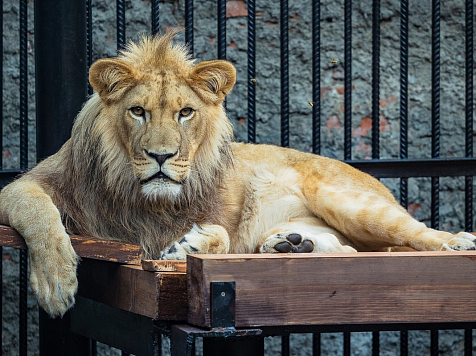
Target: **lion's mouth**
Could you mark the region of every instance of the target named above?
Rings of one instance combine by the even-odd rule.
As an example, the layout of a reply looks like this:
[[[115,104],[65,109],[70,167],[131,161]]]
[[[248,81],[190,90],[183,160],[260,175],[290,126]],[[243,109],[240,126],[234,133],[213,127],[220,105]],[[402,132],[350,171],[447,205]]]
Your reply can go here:
[[[161,171],[160,171],[155,174],[145,179],[143,179],[139,180],[139,183],[143,185],[155,179],[159,179],[165,181],[170,181],[175,183],[179,183]]]

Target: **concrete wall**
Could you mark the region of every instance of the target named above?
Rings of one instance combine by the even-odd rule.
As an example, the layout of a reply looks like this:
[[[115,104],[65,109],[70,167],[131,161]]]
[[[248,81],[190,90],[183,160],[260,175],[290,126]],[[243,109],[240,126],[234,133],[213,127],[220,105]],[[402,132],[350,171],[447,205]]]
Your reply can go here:
[[[455,157],[464,156],[464,1],[449,0],[442,3],[441,48],[441,156]],[[343,56],[344,38],[343,1],[322,0],[321,9],[321,45],[322,155],[343,159],[343,89],[344,85]],[[424,0],[410,1],[409,100],[409,158],[427,158],[431,156],[431,2]],[[257,142],[280,144],[280,82],[279,1],[261,0],[256,4],[257,52],[256,81]],[[303,151],[311,151],[311,107],[307,102],[312,100],[311,1],[289,1],[290,97],[290,146]],[[399,154],[399,42],[400,20],[398,1],[381,0],[380,107],[380,158],[397,158]],[[371,158],[370,120],[371,110],[371,0],[354,1],[352,17],[353,25],[352,157],[356,159]],[[4,107],[4,143],[3,154],[4,168],[19,168],[19,98],[18,1],[4,0],[3,5],[4,26],[3,83]],[[238,140],[246,141],[247,119],[247,11],[245,1],[227,1],[227,58],[236,66],[238,73],[237,85],[227,100],[227,108]],[[5,282],[3,287],[4,319],[3,351],[5,355],[17,355],[18,253],[6,248],[3,257]],[[196,0],[194,13],[195,55],[200,60],[217,58],[216,2]],[[115,1],[93,0],[93,35],[94,59],[115,55]],[[464,178],[441,178],[441,228],[450,231],[462,230],[464,225]],[[126,3],[126,37],[134,39],[141,33],[150,33],[150,0],[131,0]],[[428,224],[430,219],[430,179],[409,179],[409,201],[410,212],[418,219]],[[31,165],[35,163],[34,52],[33,0],[29,3],[29,140]],[[162,29],[184,25],[184,1],[165,0],[160,3],[160,23]],[[461,332],[440,333],[440,355],[460,355],[463,345]],[[429,334],[425,332],[411,332],[409,340],[412,356],[429,354]],[[30,316],[30,354],[37,354],[37,306],[32,296],[29,300]],[[353,355],[368,355],[371,343],[368,332],[352,335]],[[382,355],[398,355],[398,333],[383,333],[381,339]],[[341,335],[329,334],[323,336],[323,349],[328,356],[341,354]],[[310,336],[292,336],[292,346],[301,345],[293,355],[310,355]],[[384,179],[384,183],[398,196],[398,179]],[[269,339],[267,345],[270,354],[276,354],[280,344]],[[120,353],[100,345],[100,355]]]

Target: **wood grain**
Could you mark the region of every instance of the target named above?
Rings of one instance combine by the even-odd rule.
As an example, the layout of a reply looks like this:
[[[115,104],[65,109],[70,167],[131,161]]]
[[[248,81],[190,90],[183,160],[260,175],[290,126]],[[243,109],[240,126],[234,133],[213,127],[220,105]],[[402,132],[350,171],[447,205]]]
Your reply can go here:
[[[84,259],[78,269],[79,295],[89,299],[151,318],[155,320],[164,320],[185,321],[187,317],[187,290],[185,273],[169,272],[154,272],[144,271],[140,266],[124,265],[100,260]]]
[[[188,268],[189,322],[202,327],[210,327],[210,282],[236,281],[236,327],[272,326],[281,325],[309,325],[378,323],[473,322],[476,318],[476,252],[403,252],[396,253],[318,254],[274,255],[196,255],[188,257]]]
[[[141,263],[142,248],[138,245],[125,243],[114,241],[74,235],[70,235],[71,242],[74,249],[80,257],[111,261],[120,263],[137,265]],[[27,247],[23,238],[16,230],[8,226],[0,225],[0,245],[20,249],[26,249]]]
[[[172,260],[142,260],[141,263],[142,269],[147,271],[164,272],[186,272],[186,261]]]

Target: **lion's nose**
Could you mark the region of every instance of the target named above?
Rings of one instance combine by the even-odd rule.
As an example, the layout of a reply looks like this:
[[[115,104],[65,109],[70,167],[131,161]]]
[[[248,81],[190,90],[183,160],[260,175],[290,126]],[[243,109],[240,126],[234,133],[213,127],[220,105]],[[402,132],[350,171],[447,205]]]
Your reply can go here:
[[[175,155],[177,153],[164,153],[160,154],[144,150],[147,155],[153,158],[158,162],[159,166],[162,166],[165,162],[167,160]]]

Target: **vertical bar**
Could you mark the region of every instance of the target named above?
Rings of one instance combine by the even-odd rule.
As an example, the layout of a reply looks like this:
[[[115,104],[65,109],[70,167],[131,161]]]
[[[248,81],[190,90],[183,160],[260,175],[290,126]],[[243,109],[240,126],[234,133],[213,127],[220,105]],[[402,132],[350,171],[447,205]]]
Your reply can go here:
[[[408,159],[408,0],[401,0],[401,7],[400,12],[401,16],[400,25],[400,159]],[[407,199],[408,197],[408,178],[400,178],[400,203],[406,210],[408,205]],[[401,348],[400,351],[402,356],[407,355],[408,351],[406,339],[407,340],[408,335],[406,331],[401,331]]]
[[[438,332],[438,330],[431,330],[431,334],[430,355],[433,356],[438,356],[439,354]]]
[[[0,42],[1,46],[0,61],[2,70],[0,73],[0,89],[1,93],[0,98],[0,149],[2,152],[0,152],[0,170],[3,170],[3,0],[1,0],[2,16],[0,16]],[[2,320],[0,317],[0,341],[1,339],[1,330]],[[0,348],[0,354],[1,352],[1,346]]]
[[[465,134],[465,157],[473,157],[473,74],[473,62],[474,58],[473,45],[473,0],[466,0],[465,5],[465,46],[466,48],[465,53],[466,57],[465,70],[466,83],[465,88],[465,119],[466,123]],[[465,231],[473,231],[472,220],[473,222],[473,177],[469,176],[465,178]]]
[[[118,51],[122,50],[125,44],[125,1],[123,0],[116,0],[116,17],[117,25],[116,23],[117,29],[117,49]]]
[[[465,329],[464,334],[464,356],[472,356],[472,329]]]
[[[377,330],[376,332],[372,332],[372,356],[379,356],[380,354],[380,334]]]
[[[379,159],[379,131],[380,127],[379,120],[380,113],[379,112],[379,69],[380,47],[380,0],[373,0],[372,3],[373,12],[372,45],[372,159]]]
[[[194,30],[193,25],[194,27],[193,16],[193,0],[185,0],[185,41],[188,45],[190,54],[193,56],[194,50]]]
[[[248,65],[248,128],[248,142],[254,143],[256,140],[256,108],[255,104],[256,98],[256,70],[255,66],[256,54],[255,50],[256,34],[256,29],[255,0],[248,0]]]
[[[159,16],[160,15],[159,10],[159,0],[152,0],[151,3],[151,20],[152,34],[158,34],[159,32],[160,27]]]
[[[316,154],[320,154],[320,113],[321,109],[320,96],[320,0],[313,0],[312,5],[312,62],[313,72],[312,81],[313,85],[312,104],[313,102],[312,111],[312,152]]]
[[[0,1],[2,12],[0,19],[0,42],[1,46],[0,61],[2,69],[0,73],[0,170],[4,169],[3,168],[3,0]],[[3,269],[3,247],[0,246],[0,356],[3,355],[2,347],[3,333]]]
[[[351,94],[352,86],[352,62],[351,64],[352,56],[352,0],[345,0],[344,5],[344,53],[344,98],[344,160],[351,160],[351,140],[352,118],[352,92]]]
[[[87,65],[88,73],[92,63],[92,52],[93,54],[92,44],[92,0],[86,0],[86,51]],[[93,93],[93,89],[87,79],[87,91],[88,95],[92,95]]]
[[[27,10],[28,0],[20,0],[20,81],[20,170],[27,170],[28,166],[28,65],[27,58],[28,54],[27,23]],[[28,261],[27,250],[20,250],[20,272],[19,315],[19,352],[20,356],[27,355],[27,311]]]
[[[434,0],[432,3],[432,158],[438,158],[440,154],[440,0]],[[431,224],[433,228],[438,229],[439,227],[439,177],[432,177],[432,184],[431,193],[432,197],[431,202]]]
[[[280,31],[281,61],[281,146],[285,147],[289,147],[289,68],[288,45],[288,0],[280,0]]]
[[[466,57],[465,70],[466,83],[465,88],[465,111],[466,131],[465,153],[466,157],[473,157],[473,145],[472,141],[473,129],[473,62],[474,58],[473,45],[473,0],[465,0],[465,53]],[[468,175],[465,179],[465,231],[473,231],[473,177]],[[464,356],[472,356],[472,329],[466,329],[464,336]]]
[[[407,356],[408,354],[408,331],[405,330],[400,332],[400,356]]]
[[[218,36],[218,59],[226,59],[226,0],[218,0],[217,6]]]
[[[312,355],[315,356],[321,356],[321,334],[319,333],[314,333],[313,336],[313,351]]]
[[[281,336],[281,356],[289,356],[290,354],[290,343],[289,334]]]
[[[343,355],[346,356],[350,356],[351,354],[351,336],[350,332],[344,332],[343,335]]]

